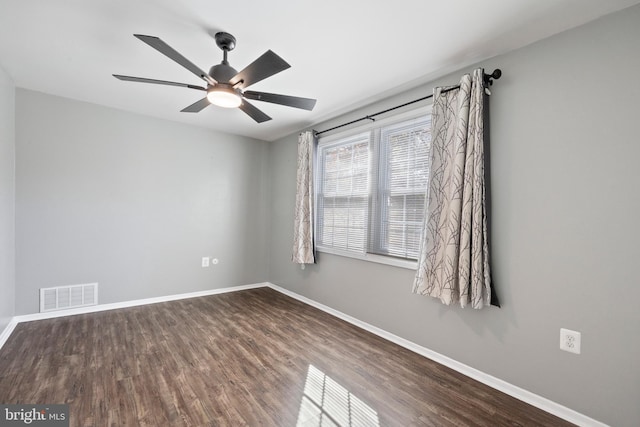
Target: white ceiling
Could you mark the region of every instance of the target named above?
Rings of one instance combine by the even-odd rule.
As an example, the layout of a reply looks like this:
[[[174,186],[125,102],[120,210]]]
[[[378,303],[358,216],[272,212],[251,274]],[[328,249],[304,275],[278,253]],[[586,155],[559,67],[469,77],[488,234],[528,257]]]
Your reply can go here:
[[[20,87],[264,140],[273,140],[403,90],[422,84],[460,68],[525,45],[640,2],[636,0],[358,0],[246,0],[240,3],[210,0],[0,0],[0,64]],[[180,109],[200,99],[201,93],[183,88],[124,82],[112,78],[113,73],[203,85],[196,76],[131,35],[137,33],[158,36],[204,70],[221,61],[222,55],[212,36],[216,31],[227,31],[237,38],[237,47],[228,55],[231,65],[240,70],[270,48],[291,64],[291,68],[251,86],[252,90],[315,98],[319,101],[312,112],[256,101],[255,105],[274,119],[259,125],[240,111],[211,106],[197,114],[179,113]]]

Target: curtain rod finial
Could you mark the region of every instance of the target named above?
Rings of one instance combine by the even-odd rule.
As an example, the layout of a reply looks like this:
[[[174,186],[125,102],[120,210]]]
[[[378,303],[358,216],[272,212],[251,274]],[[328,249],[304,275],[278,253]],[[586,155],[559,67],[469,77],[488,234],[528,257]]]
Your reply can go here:
[[[496,69],[490,74],[484,74],[484,81],[485,85],[491,86],[493,84],[493,80],[495,80],[499,79],[502,75],[502,71],[500,69]]]

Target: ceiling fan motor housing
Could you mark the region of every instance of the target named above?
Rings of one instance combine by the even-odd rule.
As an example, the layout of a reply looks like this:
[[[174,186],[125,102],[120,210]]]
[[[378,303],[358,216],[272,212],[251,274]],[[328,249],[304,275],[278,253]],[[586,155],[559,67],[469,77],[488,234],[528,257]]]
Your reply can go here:
[[[238,73],[234,68],[227,64],[222,63],[212,66],[209,71],[209,75],[214,79],[219,82],[224,83],[229,81],[233,77]]]

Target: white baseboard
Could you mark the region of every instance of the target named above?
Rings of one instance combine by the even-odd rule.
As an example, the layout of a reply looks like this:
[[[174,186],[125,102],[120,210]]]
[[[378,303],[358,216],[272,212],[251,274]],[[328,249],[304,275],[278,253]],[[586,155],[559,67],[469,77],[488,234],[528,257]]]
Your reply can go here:
[[[0,334],[0,348],[1,350],[3,346],[15,328],[18,322],[17,322],[12,318],[9,323]]]
[[[268,282],[180,294],[92,306],[60,311],[14,316],[10,322],[0,334],[0,350],[6,342],[18,323],[81,314],[131,307],[197,297],[226,293],[263,287],[267,287],[314,307],[423,356],[448,367],[464,375],[531,405],[580,426],[589,427],[608,427],[605,424],[557,403],[490,375],[443,355],[334,309],[284,288]]]
[[[607,427],[607,425],[571,409],[495,377],[436,352],[393,334],[334,309],[291,291],[271,283],[266,283],[270,288],[321,310],[416,353],[450,368],[466,376],[474,379],[486,385],[540,409],[579,426],[588,427]]]
[[[158,303],[225,293],[245,290],[268,286],[268,283],[251,284],[201,291],[135,300],[91,306],[48,312],[14,316],[9,324],[0,335],[0,350],[17,324],[23,322],[48,319],[74,315],[91,313],[124,308]]]

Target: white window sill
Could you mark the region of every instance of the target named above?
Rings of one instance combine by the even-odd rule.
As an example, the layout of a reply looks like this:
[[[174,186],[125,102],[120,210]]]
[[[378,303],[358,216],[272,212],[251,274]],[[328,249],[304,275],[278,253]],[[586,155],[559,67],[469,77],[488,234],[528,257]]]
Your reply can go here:
[[[325,253],[357,259],[365,261],[379,263],[412,270],[417,270],[417,261],[403,259],[368,253],[363,254],[344,251],[332,248],[316,247],[317,252]]]

